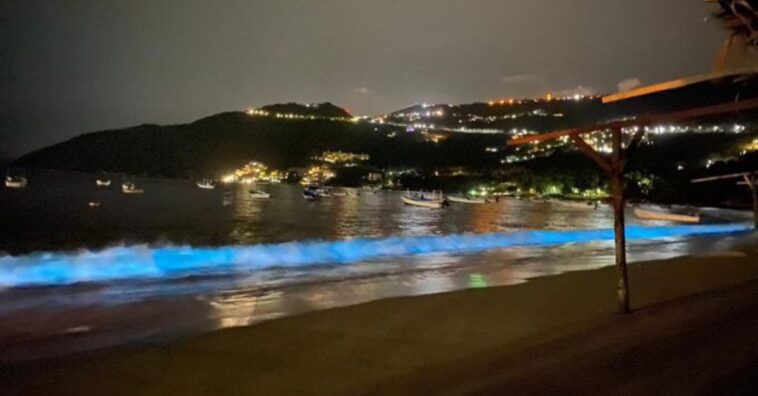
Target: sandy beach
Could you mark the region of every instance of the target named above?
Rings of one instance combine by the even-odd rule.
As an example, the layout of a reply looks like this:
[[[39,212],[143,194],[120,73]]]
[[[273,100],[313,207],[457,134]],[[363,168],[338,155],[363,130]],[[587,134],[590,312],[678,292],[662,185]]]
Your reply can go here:
[[[366,394],[732,394],[750,390],[758,372],[758,248],[754,241],[740,249],[705,257],[689,257],[631,265],[630,270],[634,314],[626,316],[615,314],[615,269],[611,267],[534,279],[524,284],[415,297],[388,299],[350,307],[314,312],[240,328],[222,330],[173,341],[117,348],[6,367],[0,370],[0,394],[184,394],[341,395]]]

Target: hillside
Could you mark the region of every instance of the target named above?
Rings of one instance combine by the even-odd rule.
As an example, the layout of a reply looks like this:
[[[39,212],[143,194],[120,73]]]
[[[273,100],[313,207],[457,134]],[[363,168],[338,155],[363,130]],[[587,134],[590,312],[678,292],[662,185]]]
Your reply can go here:
[[[107,171],[175,177],[189,177],[201,175],[219,175],[254,159],[280,169],[303,166],[324,150],[337,150],[366,153],[371,156],[370,165],[378,167],[402,166],[417,167],[456,165],[464,164],[476,167],[493,166],[500,158],[481,156],[487,145],[504,145],[504,136],[448,134],[449,138],[439,143],[427,142],[424,135],[406,133],[404,129],[396,126],[315,119],[281,119],[251,116],[240,111],[214,115],[188,124],[164,126],[148,125],[85,134],[65,142],[28,154],[15,163],[20,166],[41,167],[90,172]]]

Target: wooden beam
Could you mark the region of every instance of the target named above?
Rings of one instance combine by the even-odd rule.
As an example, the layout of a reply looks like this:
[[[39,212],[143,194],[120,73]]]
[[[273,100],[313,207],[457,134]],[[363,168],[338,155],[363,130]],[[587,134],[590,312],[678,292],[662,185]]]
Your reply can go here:
[[[637,131],[633,136],[626,149],[626,154],[627,159],[634,155],[644,135],[645,131],[645,127],[640,127]]]
[[[758,98],[724,103],[715,105],[669,113],[656,114],[644,116],[629,120],[620,121],[597,125],[555,131],[537,135],[526,136],[509,140],[508,145],[515,146],[535,142],[542,142],[557,139],[564,136],[577,136],[585,133],[637,126],[642,127],[652,124],[662,122],[674,122],[683,120],[722,114],[744,110],[754,109],[758,109]]]
[[[742,178],[753,173],[758,172],[757,170],[753,172],[743,172],[723,175],[708,177],[692,179],[690,183],[699,183],[715,181],[722,180],[737,178]]]
[[[580,136],[572,136],[572,139],[576,145],[579,150],[592,159],[609,175],[612,173],[612,165],[609,159],[608,159],[596,151]]]
[[[699,83],[721,79],[731,77],[746,76],[758,73],[758,68],[751,67],[743,68],[731,69],[708,74],[697,75],[637,88],[635,89],[605,96],[601,99],[603,103],[610,103],[661,92],[674,90]]]

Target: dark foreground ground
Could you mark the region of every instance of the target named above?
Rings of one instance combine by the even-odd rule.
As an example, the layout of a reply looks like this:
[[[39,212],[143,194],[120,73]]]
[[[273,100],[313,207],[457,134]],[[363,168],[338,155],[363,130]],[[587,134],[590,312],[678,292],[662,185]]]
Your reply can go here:
[[[613,268],[541,278],[522,285],[386,300],[276,320],[249,327],[223,330],[166,343],[126,347],[0,368],[0,393],[5,394],[62,395],[225,394],[292,395],[342,394],[510,394],[613,395],[664,394],[754,394],[758,386],[758,247],[754,244],[719,256],[683,258],[631,266],[634,314],[624,316],[615,314],[615,273]]]

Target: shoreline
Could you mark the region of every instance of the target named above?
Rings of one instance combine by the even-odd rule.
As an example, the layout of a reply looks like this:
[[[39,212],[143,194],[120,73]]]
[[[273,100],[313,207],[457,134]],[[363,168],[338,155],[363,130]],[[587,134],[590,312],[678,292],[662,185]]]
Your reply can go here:
[[[544,366],[554,367],[547,378],[569,378],[578,374],[571,354],[590,354],[598,366],[584,367],[588,370],[618,364],[617,358],[597,352],[609,347],[637,363],[635,377],[626,378],[644,388],[653,376],[636,355],[623,352],[640,348],[655,356],[663,351],[682,364],[689,364],[685,356],[717,349],[723,341],[715,336],[721,331],[718,319],[727,314],[734,329],[758,329],[756,315],[737,315],[733,312],[758,312],[758,253],[754,242],[739,250],[703,257],[686,257],[630,265],[633,314],[628,316],[615,315],[615,269],[611,267],[533,279],[524,284],[411,297],[399,297],[272,320],[247,327],[219,330],[161,344],[134,345],[6,367],[0,377],[0,386],[14,394],[55,392],[59,394],[89,392],[93,394],[194,393],[211,392],[275,394],[446,393],[494,392],[505,389],[526,389],[513,384],[530,384],[548,392],[555,383],[545,380]],[[758,360],[758,349],[743,344],[744,352],[729,359],[730,354],[715,353],[731,370],[707,372],[687,385],[703,390],[725,376],[736,374]],[[674,337],[671,332],[714,334],[711,344],[678,345],[692,336]],[[610,379],[592,377],[596,386],[629,386],[623,375]],[[690,370],[673,371],[672,377],[685,376]],[[495,363],[513,361],[512,366]]]

